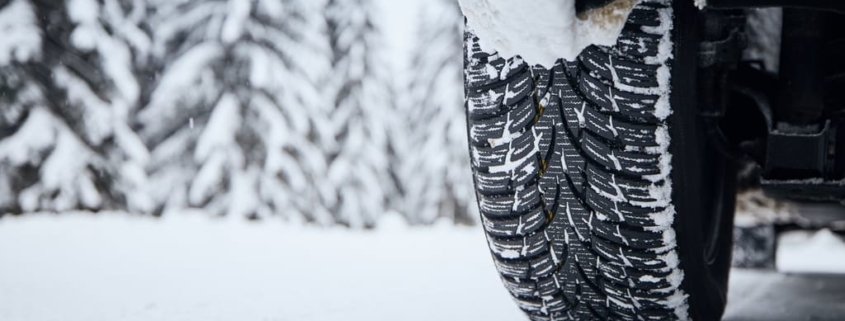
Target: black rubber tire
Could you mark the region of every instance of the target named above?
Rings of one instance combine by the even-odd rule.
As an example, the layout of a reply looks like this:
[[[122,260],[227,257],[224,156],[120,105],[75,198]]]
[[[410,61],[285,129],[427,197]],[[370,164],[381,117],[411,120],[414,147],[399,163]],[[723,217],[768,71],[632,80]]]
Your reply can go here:
[[[709,147],[696,107],[697,12],[691,1],[645,0],[635,7],[615,47],[587,47],[574,63],[561,60],[550,70],[525,64],[520,57],[505,58],[482,50],[472,30],[465,32],[465,86],[470,154],[481,217],[495,265],[507,290],[532,320],[718,320],[724,310],[730,264],[735,187],[732,167]]]

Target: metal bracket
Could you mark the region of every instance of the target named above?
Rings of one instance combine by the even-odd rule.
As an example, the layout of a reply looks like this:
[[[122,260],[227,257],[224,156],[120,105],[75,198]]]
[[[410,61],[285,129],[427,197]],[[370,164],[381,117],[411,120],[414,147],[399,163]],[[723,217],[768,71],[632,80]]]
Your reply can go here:
[[[804,126],[796,126],[779,123],[777,128],[769,132],[767,141],[765,171],[765,176],[770,177],[795,178],[812,177],[823,177],[831,174],[833,167],[831,156],[833,143],[835,142],[835,130],[831,128],[831,124],[828,120],[820,130],[818,125]]]
[[[840,119],[835,124],[828,120],[823,127],[815,126],[803,126],[799,128],[781,125],[769,133],[765,168],[761,182],[763,189],[768,193],[785,198],[818,201],[845,201],[845,171],[843,165],[844,157],[835,153],[837,147],[842,147],[843,129],[845,122]]]
[[[828,201],[845,203],[845,180],[832,180],[826,181],[818,178],[797,180],[772,180],[764,178],[761,181],[761,186],[766,193],[775,197],[787,199],[818,201],[826,202]]]

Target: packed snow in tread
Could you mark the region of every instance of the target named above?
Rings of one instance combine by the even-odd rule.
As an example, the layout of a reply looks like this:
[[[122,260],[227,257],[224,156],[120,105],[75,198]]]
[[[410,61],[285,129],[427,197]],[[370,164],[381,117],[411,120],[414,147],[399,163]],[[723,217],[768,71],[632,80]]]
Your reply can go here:
[[[627,27],[613,47],[590,46],[573,62],[558,59],[551,68],[527,65],[532,59],[508,58],[508,53],[490,51],[478,42],[485,36],[474,33],[471,15],[468,19],[470,30],[466,35],[465,80],[472,162],[481,213],[494,261],[508,290],[532,320],[637,319],[662,320],[668,316],[680,320],[688,319],[687,296],[680,288],[684,273],[680,269],[673,221],[675,213],[671,200],[671,160],[667,122],[672,110],[669,105],[669,70],[672,57],[672,12],[667,0],[642,1],[630,14]],[[539,218],[542,212],[543,221],[522,230],[521,222]],[[540,47],[524,46],[520,55],[545,50]],[[635,52],[626,50],[625,43],[637,45]],[[532,80],[526,88],[526,74]],[[491,66],[500,72],[492,74]]]
[[[574,60],[583,49],[591,45],[602,45],[611,46],[615,44],[627,18],[632,9],[640,0],[617,0],[602,8],[591,10],[576,17],[575,0],[539,0],[527,1],[493,0],[460,0],[461,9],[468,21],[468,25],[479,37],[479,43],[482,49],[489,52],[497,51],[504,56],[511,57],[520,55],[530,64],[539,64],[549,68],[553,67],[558,59]],[[525,33],[526,27],[530,27],[531,33]]]

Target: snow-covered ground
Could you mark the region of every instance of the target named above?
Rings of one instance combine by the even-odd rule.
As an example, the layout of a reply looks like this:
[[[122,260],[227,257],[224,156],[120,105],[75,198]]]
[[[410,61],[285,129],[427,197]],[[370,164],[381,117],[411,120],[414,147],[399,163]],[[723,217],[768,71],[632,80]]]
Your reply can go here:
[[[293,320],[297,321],[340,320],[452,320],[511,321],[524,319],[497,278],[480,228],[455,227],[445,223],[427,228],[409,228],[392,216],[381,222],[378,230],[368,232],[296,226],[272,220],[256,223],[242,220],[210,219],[202,213],[182,213],[158,219],[115,213],[68,213],[60,215],[42,214],[0,218],[0,321],[40,320]],[[845,295],[845,275],[805,276],[735,269],[731,277],[731,295],[726,320],[754,320],[762,311],[790,310],[773,316],[802,316],[801,308],[825,321],[845,311],[834,302]],[[826,231],[805,237],[789,233],[783,240],[777,264],[790,266],[789,272],[817,271],[821,261],[826,272],[843,272],[845,242]]]
[[[845,315],[845,281],[845,276],[830,274],[784,274],[771,271],[735,269],[731,272],[730,288],[728,298],[728,304],[722,321],[841,321]]]
[[[785,233],[779,237],[779,241],[776,258],[776,264],[778,271],[789,273],[845,273],[845,243],[842,238],[826,228],[817,232],[803,231],[794,231]]]
[[[294,227],[271,220],[257,224],[243,221],[209,220],[206,215],[173,215],[158,220],[112,213],[99,215],[83,214],[8,216],[0,219],[0,321],[31,320],[86,320],[293,320],[297,321],[338,320],[465,320],[504,321],[521,320],[521,314],[498,279],[480,229],[452,227],[445,224],[431,228],[405,228],[401,223],[382,222],[378,231],[370,232]]]

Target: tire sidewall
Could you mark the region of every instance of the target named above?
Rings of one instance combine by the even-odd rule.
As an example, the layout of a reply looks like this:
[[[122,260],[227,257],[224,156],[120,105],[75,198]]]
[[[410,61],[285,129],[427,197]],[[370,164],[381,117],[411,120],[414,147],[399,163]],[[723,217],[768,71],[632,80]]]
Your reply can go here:
[[[685,274],[681,287],[689,296],[690,316],[695,320],[720,320],[727,301],[727,290],[732,248],[732,230],[735,201],[735,168],[709,145],[703,120],[698,116],[697,69],[698,30],[700,14],[690,1],[674,1],[673,5],[675,14],[673,36],[675,46],[671,85],[670,103],[673,107],[673,113],[669,119],[669,131],[672,143],[670,148],[673,169],[670,175],[673,183],[673,202],[677,212],[673,225],[676,232],[679,251],[680,265]],[[714,218],[706,215],[718,215],[719,233],[716,242],[716,254],[709,265],[706,256],[707,249],[705,243],[707,232],[701,227]]]

